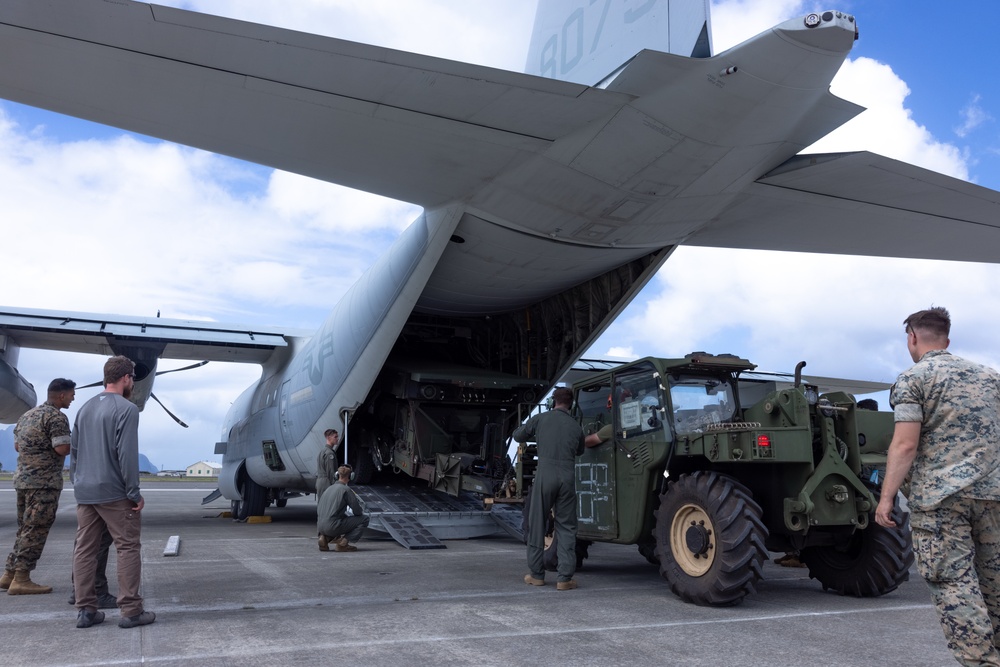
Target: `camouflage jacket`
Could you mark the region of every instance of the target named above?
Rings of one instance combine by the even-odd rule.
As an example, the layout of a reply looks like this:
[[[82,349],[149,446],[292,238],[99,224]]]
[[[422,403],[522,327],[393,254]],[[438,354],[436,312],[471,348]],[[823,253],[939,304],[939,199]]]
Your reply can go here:
[[[70,444],[70,429],[68,417],[60,410],[47,402],[22,414],[15,427],[14,434],[19,456],[13,485],[17,489],[36,489],[41,488],[61,490],[63,486],[63,469],[65,457],[56,453],[54,447]]]
[[[910,506],[917,510],[931,510],[951,496],[992,500],[1000,500],[1000,374],[990,368],[968,361],[941,349],[925,353],[917,363],[898,377],[891,394],[896,422],[921,422],[920,440],[911,470]]]

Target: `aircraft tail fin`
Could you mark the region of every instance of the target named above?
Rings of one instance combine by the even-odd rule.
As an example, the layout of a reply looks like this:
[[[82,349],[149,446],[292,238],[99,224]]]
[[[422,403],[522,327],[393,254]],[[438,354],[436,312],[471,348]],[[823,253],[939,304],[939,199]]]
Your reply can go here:
[[[648,49],[696,58],[706,58],[712,56],[709,8],[710,0],[543,0],[538,6],[526,67],[526,73],[588,85],[604,86],[641,50]]]

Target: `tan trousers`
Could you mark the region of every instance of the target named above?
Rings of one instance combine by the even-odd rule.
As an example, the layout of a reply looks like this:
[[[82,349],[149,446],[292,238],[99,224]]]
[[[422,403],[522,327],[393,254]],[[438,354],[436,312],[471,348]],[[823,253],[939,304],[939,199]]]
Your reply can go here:
[[[124,618],[143,613],[143,601],[139,594],[141,575],[141,546],[140,542],[141,522],[140,512],[133,511],[135,504],[127,499],[110,503],[77,506],[78,527],[73,562],[73,578],[77,609],[96,609],[97,601],[95,586],[97,559],[104,527],[110,532],[117,552],[118,605]]]

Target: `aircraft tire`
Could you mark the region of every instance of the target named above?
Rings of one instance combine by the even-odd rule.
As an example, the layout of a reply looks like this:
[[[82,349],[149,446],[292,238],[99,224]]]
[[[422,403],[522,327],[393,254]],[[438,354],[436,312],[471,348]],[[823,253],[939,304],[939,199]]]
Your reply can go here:
[[[243,473],[240,482],[240,488],[242,499],[232,501],[233,519],[237,521],[246,521],[248,517],[263,515],[267,504],[267,492],[266,488],[258,484]]]
[[[800,557],[808,568],[810,577],[818,580],[825,590],[830,590],[841,595],[857,597],[877,597],[895,590],[900,584],[908,579],[908,573],[914,559],[908,512],[902,510],[897,495],[891,516],[896,524],[896,528],[886,528],[876,523],[873,510],[869,517],[869,523],[866,529],[855,532],[847,542],[841,545],[807,547],[801,551]],[[880,494],[875,491],[876,503]]]
[[[709,606],[729,606],[737,604],[755,590],[755,585],[762,575],[763,564],[767,556],[765,545],[767,530],[761,519],[761,509],[744,486],[730,477],[713,472],[701,471],[679,476],[661,496],[654,529],[656,543],[655,556],[660,560],[660,572],[676,595],[687,602]]]

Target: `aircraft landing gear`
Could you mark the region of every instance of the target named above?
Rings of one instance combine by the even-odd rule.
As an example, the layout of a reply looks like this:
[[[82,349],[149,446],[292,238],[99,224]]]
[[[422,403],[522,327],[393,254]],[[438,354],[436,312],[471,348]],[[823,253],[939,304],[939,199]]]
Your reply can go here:
[[[233,500],[231,506],[232,518],[237,521],[246,521],[249,516],[258,516],[263,514],[267,504],[267,489],[253,481],[245,472],[240,473],[239,486],[242,500]]]

